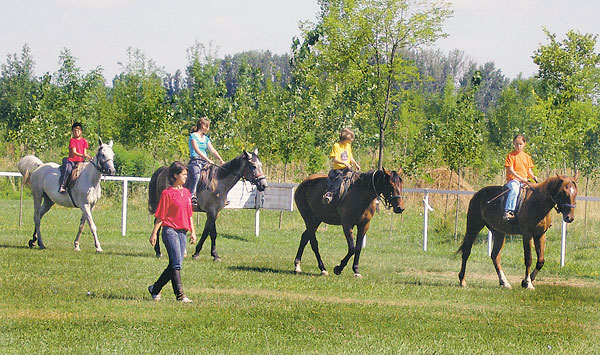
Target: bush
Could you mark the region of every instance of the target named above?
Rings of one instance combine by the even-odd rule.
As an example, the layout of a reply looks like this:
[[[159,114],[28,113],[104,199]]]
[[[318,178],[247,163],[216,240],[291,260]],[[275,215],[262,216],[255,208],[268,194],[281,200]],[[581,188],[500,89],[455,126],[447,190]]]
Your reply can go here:
[[[138,149],[129,149],[119,144],[115,144],[113,148],[115,155],[114,162],[117,175],[126,176],[147,177],[151,176],[155,169],[155,160],[146,153]]]

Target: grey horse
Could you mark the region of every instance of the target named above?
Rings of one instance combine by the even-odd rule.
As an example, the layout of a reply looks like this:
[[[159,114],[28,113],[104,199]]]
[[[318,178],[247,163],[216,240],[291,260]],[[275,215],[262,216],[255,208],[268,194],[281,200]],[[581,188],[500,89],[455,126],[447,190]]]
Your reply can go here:
[[[97,229],[92,217],[92,210],[101,195],[100,181],[102,174],[115,175],[113,144],[112,140],[106,145],[99,139],[99,148],[91,162],[86,163],[72,188],[67,193],[58,193],[60,174],[59,165],[55,163],[44,163],[38,158],[32,155],[27,155],[20,160],[17,166],[19,171],[23,176],[23,183],[31,188],[34,202],[34,217],[35,229],[32,238],[29,242],[29,247],[34,247],[36,240],[40,249],[45,249],[40,229],[40,220],[50,209],[55,204],[66,207],[81,209],[82,213],[78,232],[74,242],[74,251],[80,251],[79,240],[86,221],[88,222],[94,241],[97,253],[102,251],[97,233]]]

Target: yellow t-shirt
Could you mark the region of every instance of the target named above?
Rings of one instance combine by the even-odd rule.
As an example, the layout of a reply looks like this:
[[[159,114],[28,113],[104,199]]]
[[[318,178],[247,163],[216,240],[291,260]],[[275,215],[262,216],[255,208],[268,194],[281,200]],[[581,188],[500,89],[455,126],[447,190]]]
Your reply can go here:
[[[528,175],[529,169],[534,167],[532,159],[528,154],[523,151],[519,152],[513,151],[507,155],[504,166],[507,167],[512,167],[513,169],[519,176],[527,178],[529,177]],[[511,180],[517,178],[511,174],[507,174],[507,182]]]
[[[348,163],[353,158],[351,146],[351,142],[345,142],[341,143],[337,141],[333,146],[330,154],[330,158],[335,158],[340,161]],[[333,162],[333,169],[336,170],[340,169],[344,169],[346,166]]]

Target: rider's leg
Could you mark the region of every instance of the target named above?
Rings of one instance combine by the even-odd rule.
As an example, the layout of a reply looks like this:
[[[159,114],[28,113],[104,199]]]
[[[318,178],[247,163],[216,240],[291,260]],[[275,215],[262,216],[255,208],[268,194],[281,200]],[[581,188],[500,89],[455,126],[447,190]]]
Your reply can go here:
[[[516,180],[510,180],[506,185],[509,190],[507,194],[504,217],[507,219],[514,217],[514,213],[516,206],[517,199],[519,192],[520,187],[520,183]]]

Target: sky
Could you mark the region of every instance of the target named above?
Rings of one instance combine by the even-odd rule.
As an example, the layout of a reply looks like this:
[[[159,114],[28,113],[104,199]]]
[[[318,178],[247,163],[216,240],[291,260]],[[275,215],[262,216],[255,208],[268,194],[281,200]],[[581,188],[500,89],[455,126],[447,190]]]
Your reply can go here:
[[[5,64],[7,55],[20,54],[24,43],[29,46],[36,65],[35,72],[39,77],[46,72],[55,73],[59,67],[59,56],[62,48],[68,48],[77,60],[76,64],[85,73],[101,65],[108,81],[122,69],[120,63],[126,63],[128,47],[138,49],[167,72],[173,73],[178,69],[184,70],[188,62],[186,50],[197,42],[213,48],[219,57],[248,50],[268,50],[277,54],[289,53],[292,37],[302,35],[299,26],[301,21],[316,21],[319,8],[316,0],[161,0],[0,0],[0,63]],[[492,60],[505,76],[513,78],[521,73],[525,77],[535,74],[537,68],[531,57],[540,44],[549,43],[541,28],[546,27],[562,41],[567,30],[576,30],[582,33],[600,34],[600,0],[456,0],[451,2],[454,15],[443,24],[448,37],[437,42],[429,48],[438,48],[445,53],[458,48],[479,65]]]

